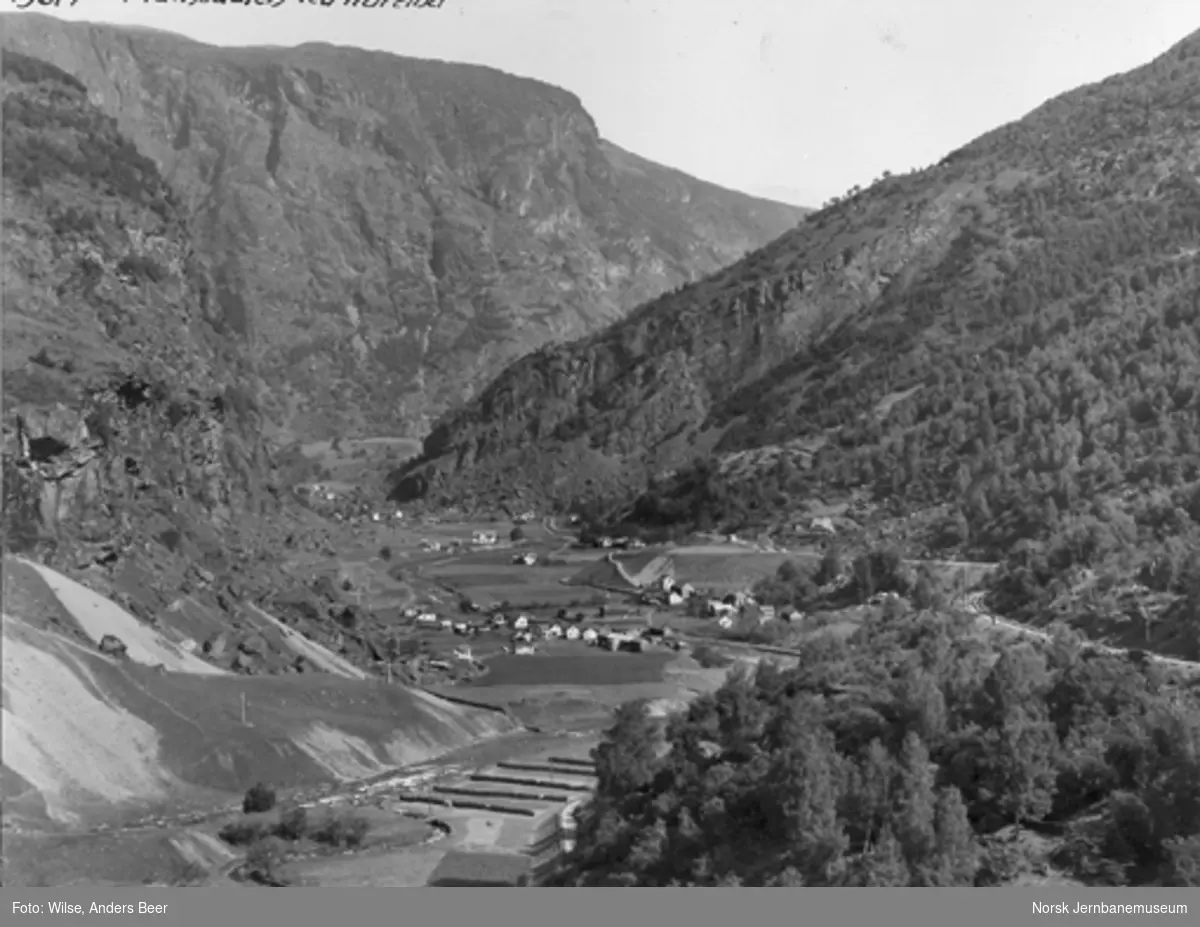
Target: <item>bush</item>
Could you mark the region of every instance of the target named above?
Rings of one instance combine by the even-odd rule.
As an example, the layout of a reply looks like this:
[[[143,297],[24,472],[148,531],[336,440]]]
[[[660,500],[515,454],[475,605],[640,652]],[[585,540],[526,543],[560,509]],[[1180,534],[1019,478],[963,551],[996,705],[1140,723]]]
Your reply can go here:
[[[244,870],[250,879],[266,885],[277,886],[286,884],[278,874],[278,867],[283,855],[283,849],[279,839],[272,837],[268,837],[251,845],[247,851]]]
[[[276,804],[276,794],[274,789],[264,783],[258,782],[245,793],[243,801],[243,813],[247,814],[264,812],[272,810]]]
[[[380,558],[385,561],[390,561],[392,557],[392,551],[389,546],[385,546],[380,549],[379,554]]]
[[[360,816],[352,815],[345,817],[330,817],[312,832],[311,836],[313,840],[333,847],[344,848],[360,847],[370,828],[369,820]]]
[[[219,832],[220,839],[232,846],[243,846],[255,843],[271,835],[271,827],[263,822],[237,821],[226,825]]]
[[[309,824],[306,809],[302,807],[296,807],[291,809],[284,814],[275,830],[275,834],[282,839],[292,841],[301,840],[307,833]]]
[[[708,644],[702,644],[693,649],[692,656],[701,667],[707,669],[715,669],[727,667],[733,662],[732,658],[726,653]]]
[[[509,538],[511,542],[518,542],[526,539],[526,533],[522,527],[516,526],[510,531]]]

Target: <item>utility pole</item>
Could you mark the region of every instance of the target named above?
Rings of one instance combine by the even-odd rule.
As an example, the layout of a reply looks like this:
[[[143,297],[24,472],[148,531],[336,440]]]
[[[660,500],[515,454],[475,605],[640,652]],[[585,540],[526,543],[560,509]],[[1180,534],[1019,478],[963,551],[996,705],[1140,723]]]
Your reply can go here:
[[[241,722],[243,726],[249,726],[247,722],[246,693],[243,690],[240,695]]]

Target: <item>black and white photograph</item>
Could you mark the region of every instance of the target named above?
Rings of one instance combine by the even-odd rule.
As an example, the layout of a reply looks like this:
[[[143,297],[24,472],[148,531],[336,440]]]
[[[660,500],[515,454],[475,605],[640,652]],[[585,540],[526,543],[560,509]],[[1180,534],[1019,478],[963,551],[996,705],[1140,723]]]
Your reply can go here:
[[[0,736],[3,920],[188,924],[174,889],[287,900],[290,888],[462,887],[588,888],[859,889],[1004,889],[1011,907],[982,904],[925,923],[1188,923],[1186,890],[1200,888],[1200,0],[844,0],[506,0],[6,0],[0,15],[3,725]],[[578,917],[657,921],[583,902]],[[808,908],[812,923],[868,923],[830,909]],[[426,924],[400,903],[377,922]],[[195,924],[252,917],[195,907]],[[333,907],[316,924],[358,917]]]

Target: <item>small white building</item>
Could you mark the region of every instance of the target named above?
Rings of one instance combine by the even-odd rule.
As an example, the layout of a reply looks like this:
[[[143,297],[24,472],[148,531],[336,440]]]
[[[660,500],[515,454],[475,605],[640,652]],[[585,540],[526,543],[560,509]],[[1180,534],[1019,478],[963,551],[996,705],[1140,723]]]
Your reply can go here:
[[[813,518],[810,524],[810,530],[821,534],[832,535],[836,533],[834,525],[831,519],[826,517]]]
[[[725,630],[732,628],[734,624],[734,618],[729,614],[725,614],[717,619],[718,626]]]
[[[593,644],[596,642],[598,635],[597,631],[593,628],[587,628],[580,633],[583,641],[588,644]],[[576,628],[572,628],[569,630],[579,630]]]
[[[449,619],[442,619],[440,622],[440,626],[443,630],[452,631],[454,627],[454,622]]]
[[[466,635],[468,632],[468,626],[466,622],[458,622],[453,625],[453,632],[460,635]]]
[[[532,643],[524,642],[515,644],[514,653],[518,655],[533,655],[536,651],[535,647]]]
[[[416,620],[418,624],[428,626],[436,626],[440,623],[437,615],[426,612],[417,616]]]
[[[673,607],[682,605],[684,603],[685,599],[684,595],[677,590],[673,590],[667,594],[667,601],[668,605]]]
[[[558,639],[563,637],[564,633],[563,628],[557,622],[546,627],[544,631],[544,636],[548,639]]]
[[[529,626],[529,618],[525,615],[519,615],[513,620],[512,627],[517,630],[526,630]]]
[[[581,636],[581,632],[578,626],[571,625],[565,630],[565,636],[567,640],[574,641],[579,640]]]
[[[416,608],[409,607],[404,610],[403,615],[405,618],[412,619],[417,618],[420,613]]]

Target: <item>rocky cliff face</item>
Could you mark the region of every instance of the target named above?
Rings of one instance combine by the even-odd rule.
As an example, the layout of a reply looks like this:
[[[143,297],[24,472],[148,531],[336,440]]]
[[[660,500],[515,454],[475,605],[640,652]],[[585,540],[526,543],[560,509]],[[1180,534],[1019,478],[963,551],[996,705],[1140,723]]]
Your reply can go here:
[[[157,518],[163,530],[186,530],[186,523],[220,524],[233,512],[250,513],[271,507],[270,466],[254,396],[261,390],[250,364],[224,336],[211,296],[211,277],[193,253],[189,228],[157,168],[120,134],[114,121],[89,104],[85,87],[71,76],[42,61],[11,52],[3,56],[5,184],[3,237],[5,308],[3,371],[5,401],[4,494],[5,544],[25,550],[46,542],[109,556],[144,538]]]
[[[125,31],[24,15],[6,20],[4,45],[50,61],[84,82],[95,105],[112,116],[178,191],[199,251],[209,263],[212,313],[223,334],[253,359],[263,379],[262,412],[288,436],[319,438],[352,431],[420,434],[428,418],[468,399],[507,364],[539,346],[592,332],[661,293],[723,266],[795,225],[804,211],[733,193],[638,158],[604,141],[577,97],[554,87],[485,69],[316,45],[290,49],[227,49],[205,46],[168,34]]]

